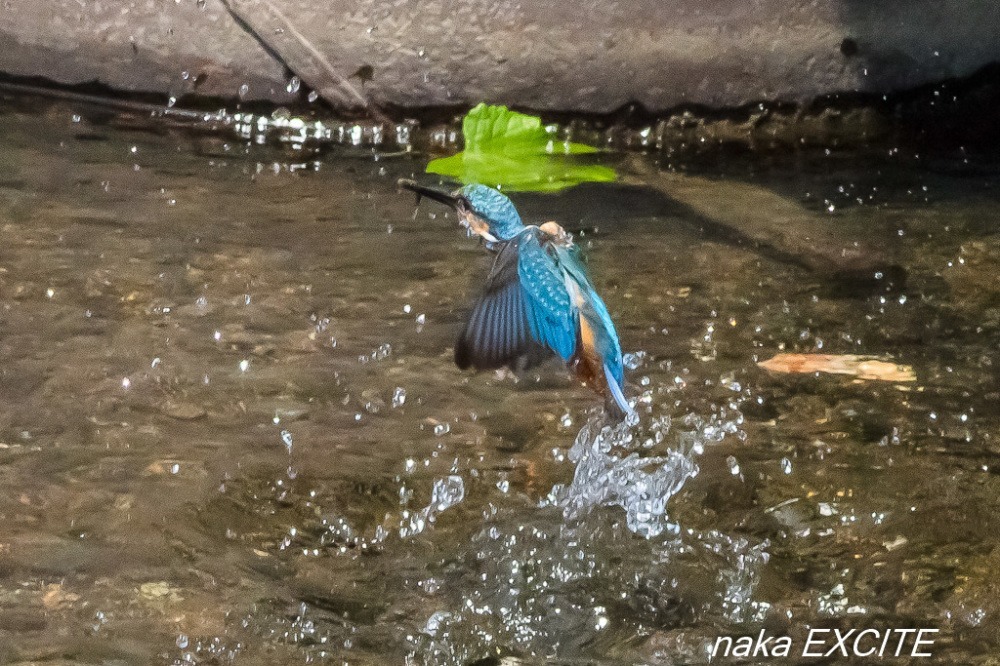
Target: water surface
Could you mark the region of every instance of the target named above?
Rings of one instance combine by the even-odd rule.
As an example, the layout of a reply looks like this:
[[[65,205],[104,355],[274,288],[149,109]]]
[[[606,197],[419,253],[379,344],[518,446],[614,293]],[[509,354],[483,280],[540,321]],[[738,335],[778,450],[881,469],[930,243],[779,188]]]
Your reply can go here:
[[[846,294],[818,275],[717,239],[682,207],[618,186],[586,186],[561,195],[515,197],[530,220],[557,219],[576,234],[621,333],[639,423],[602,432],[599,400],[553,364],[523,377],[459,372],[450,347],[490,262],[447,211],[396,192],[395,181],[422,171],[427,155],[352,148],[299,149],[246,142],[234,136],[118,124],[68,106],[0,106],[0,521],[0,661],[136,664],[465,664],[497,655],[565,659],[575,663],[706,663],[709,643],[722,633],[786,632],[800,642],[809,627],[939,627],[936,656],[957,663],[981,663],[997,650],[1000,517],[998,382],[993,364],[1000,335],[998,166],[983,157],[889,153],[641,159],[708,178],[697,196],[717,201],[734,181],[776,192],[849,239],[878,243],[909,270],[903,292]],[[918,382],[900,385],[834,376],[768,375],[755,364],[782,351],[871,354],[914,366]]]

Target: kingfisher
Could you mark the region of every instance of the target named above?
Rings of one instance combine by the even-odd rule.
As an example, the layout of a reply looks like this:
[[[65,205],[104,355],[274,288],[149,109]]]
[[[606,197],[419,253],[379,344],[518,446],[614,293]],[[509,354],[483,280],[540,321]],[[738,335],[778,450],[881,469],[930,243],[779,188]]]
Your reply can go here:
[[[456,211],[461,225],[484,240],[487,249],[495,255],[482,295],[477,300],[455,346],[455,362],[460,369],[486,370],[507,367],[519,372],[538,364],[554,354],[567,364],[578,379],[604,396],[609,415],[620,420],[632,411],[623,393],[623,361],[619,339],[607,308],[589,280],[573,236],[553,220],[539,225],[525,225],[510,198],[494,188],[472,183],[453,191],[421,185],[412,180],[400,179],[399,185],[424,197],[448,205]]]

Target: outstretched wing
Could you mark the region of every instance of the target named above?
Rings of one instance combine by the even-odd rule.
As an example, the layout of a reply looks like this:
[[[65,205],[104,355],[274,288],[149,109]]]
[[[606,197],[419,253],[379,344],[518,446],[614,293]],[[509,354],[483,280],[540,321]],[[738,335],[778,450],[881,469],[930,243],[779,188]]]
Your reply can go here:
[[[566,361],[574,355],[576,343],[576,314],[561,273],[553,259],[539,241],[536,229],[529,228],[503,245],[496,258],[483,294],[475,304],[469,319],[456,344],[455,361],[460,368],[492,369],[507,366],[522,369],[535,365],[554,352]]]

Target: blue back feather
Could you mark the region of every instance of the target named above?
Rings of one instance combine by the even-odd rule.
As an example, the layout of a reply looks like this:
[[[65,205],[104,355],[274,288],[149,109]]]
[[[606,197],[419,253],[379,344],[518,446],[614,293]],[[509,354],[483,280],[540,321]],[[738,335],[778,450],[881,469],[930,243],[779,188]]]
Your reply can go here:
[[[542,246],[535,234],[526,234],[519,240],[518,255],[518,273],[525,299],[527,316],[532,337],[557,353],[566,362],[574,355],[576,348],[576,309],[566,288],[563,276],[557,264]]]

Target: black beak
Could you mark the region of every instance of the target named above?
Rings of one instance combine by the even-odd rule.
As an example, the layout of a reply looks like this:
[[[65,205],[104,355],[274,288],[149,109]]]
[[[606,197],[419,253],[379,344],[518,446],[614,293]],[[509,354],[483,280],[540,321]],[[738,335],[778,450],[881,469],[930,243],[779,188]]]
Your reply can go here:
[[[417,203],[423,197],[442,203],[454,209],[457,209],[464,204],[464,198],[453,193],[437,188],[421,185],[414,181],[409,179],[400,179],[397,183],[399,187],[410,190],[416,193],[417,197]]]

